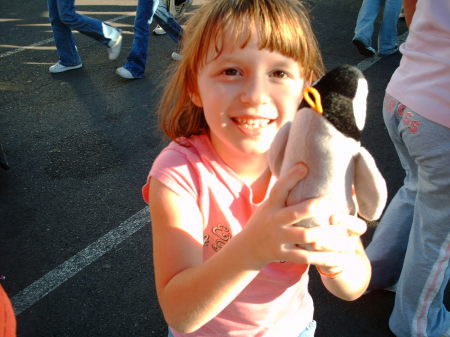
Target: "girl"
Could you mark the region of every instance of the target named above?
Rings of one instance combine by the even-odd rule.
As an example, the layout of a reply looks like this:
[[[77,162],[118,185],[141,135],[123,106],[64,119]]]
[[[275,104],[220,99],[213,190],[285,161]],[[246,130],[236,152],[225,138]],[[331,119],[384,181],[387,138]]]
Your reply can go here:
[[[302,89],[322,73],[322,60],[305,10],[298,0],[212,0],[199,9],[188,22],[182,52],[184,57],[167,86],[160,107],[162,129],[174,141],[156,158],[143,191],[144,197],[151,207],[154,264],[156,288],[160,304],[169,327],[169,336],[267,336],[282,337],[313,336],[315,327],[312,299],[308,292],[308,271],[310,263],[320,268],[322,282],[330,292],[345,300],[354,300],[365,291],[370,275],[370,266],[359,238],[366,228],[364,221],[348,215],[330,215],[330,223],[308,229],[292,226],[301,219],[329,212],[331,202],[325,197],[286,207],[285,200],[290,188],[307,174],[307,164],[300,164],[288,174],[277,181],[269,172],[266,154],[277,131],[293,117],[302,98]],[[304,243],[312,244],[314,251],[306,251],[295,246]]]

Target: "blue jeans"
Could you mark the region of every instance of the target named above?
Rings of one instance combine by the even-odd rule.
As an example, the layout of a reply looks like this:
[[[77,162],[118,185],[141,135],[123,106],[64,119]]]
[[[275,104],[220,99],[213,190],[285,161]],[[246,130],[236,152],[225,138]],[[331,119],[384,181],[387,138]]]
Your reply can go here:
[[[76,13],[74,4],[75,0],[48,0],[49,20],[51,24],[54,38],[59,58],[61,64],[67,66],[72,66],[81,64],[81,59],[77,50],[75,41],[72,34],[72,28],[83,34],[91,37],[103,44],[107,46],[110,40],[111,39],[105,37],[103,30],[103,25],[102,21]]]
[[[357,19],[353,40],[358,40],[365,44],[368,47],[372,46],[372,37],[374,33],[374,25],[380,10],[381,5],[384,1],[384,7],[383,16],[378,38],[378,53],[386,55],[393,53],[396,49],[397,43],[397,26],[399,14],[402,6],[402,0],[364,0],[361,6]]]
[[[138,0],[135,20],[134,25],[134,36],[132,48],[127,58],[127,61],[124,67],[131,72],[135,78],[143,78],[147,59],[147,54],[149,34],[149,23],[154,17],[157,22],[177,44],[179,42],[183,33],[183,29],[176,20],[172,17],[167,8],[164,0]]]
[[[372,265],[372,279],[368,289],[379,289],[388,287],[396,284],[395,304],[389,322],[390,329],[398,337],[432,337],[443,336],[450,333],[450,315],[443,304],[444,292],[450,276],[450,225],[450,129],[426,119],[399,102],[394,98],[386,94],[383,109],[384,121],[406,174],[403,185],[398,191],[388,206],[366,251]]]
[[[314,337],[315,332],[317,324],[315,320],[312,320],[305,329],[298,337]],[[168,331],[168,337],[174,337],[170,329]]]

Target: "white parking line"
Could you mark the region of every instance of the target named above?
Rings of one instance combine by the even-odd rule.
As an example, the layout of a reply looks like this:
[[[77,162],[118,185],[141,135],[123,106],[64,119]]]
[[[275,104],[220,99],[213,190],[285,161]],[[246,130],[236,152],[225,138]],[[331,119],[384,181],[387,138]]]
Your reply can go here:
[[[11,298],[15,313],[17,316],[29,308],[69,279],[94,262],[149,223],[149,209],[146,207],[134,215],[81,251],[27,287]]]
[[[44,45],[51,43],[51,42],[55,40],[52,38],[48,38],[50,39],[43,40],[30,45],[8,51],[0,54],[0,58],[2,58],[10,56],[23,51],[32,49],[34,47]]]
[[[14,309],[17,316],[29,308],[72,277],[94,262],[149,223],[149,208],[145,207],[115,228],[81,251],[67,260],[63,263],[27,287],[11,298]],[[376,56],[358,63],[357,67],[363,71],[366,70],[382,58]],[[12,55],[28,49],[25,47],[0,54],[0,58]],[[29,46],[37,46],[51,42],[54,39],[47,39]],[[399,37],[399,43],[401,43],[406,39],[407,31]],[[108,21],[117,21],[130,15],[124,15]]]

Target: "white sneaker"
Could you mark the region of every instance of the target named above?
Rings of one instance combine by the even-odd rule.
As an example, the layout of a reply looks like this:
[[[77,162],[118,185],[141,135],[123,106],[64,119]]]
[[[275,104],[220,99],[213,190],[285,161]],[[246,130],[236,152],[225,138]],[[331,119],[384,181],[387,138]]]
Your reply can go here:
[[[108,56],[109,60],[113,60],[117,59],[120,54],[121,50],[122,42],[122,34],[120,29],[115,29],[117,30],[117,34],[115,39],[111,39],[111,40],[108,44]]]
[[[57,63],[49,67],[49,72],[52,73],[59,73],[64,72],[70,70],[77,69],[82,67],[82,63],[79,64],[74,66],[65,66],[60,63],[60,61],[57,62]]]
[[[176,52],[172,52],[171,57],[173,60],[177,61],[181,61],[183,57],[182,55]]]
[[[161,26],[157,25],[153,31],[154,34],[157,35],[162,35],[166,34],[166,32]]]
[[[120,67],[115,70],[116,74],[125,79],[135,79],[135,78],[130,71],[123,67]]]

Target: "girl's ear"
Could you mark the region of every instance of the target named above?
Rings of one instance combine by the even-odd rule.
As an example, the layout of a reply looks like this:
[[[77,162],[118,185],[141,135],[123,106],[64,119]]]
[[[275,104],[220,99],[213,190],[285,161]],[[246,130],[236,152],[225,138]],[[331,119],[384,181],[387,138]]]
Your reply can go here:
[[[313,83],[314,85],[312,78],[313,78],[313,74],[311,71],[311,74],[310,74],[308,79],[306,81],[305,79],[304,87],[302,91],[303,92],[306,87],[313,86]]]
[[[200,108],[202,108],[202,102],[200,96],[196,93],[190,92],[189,94],[190,98],[194,105],[195,105]]]

